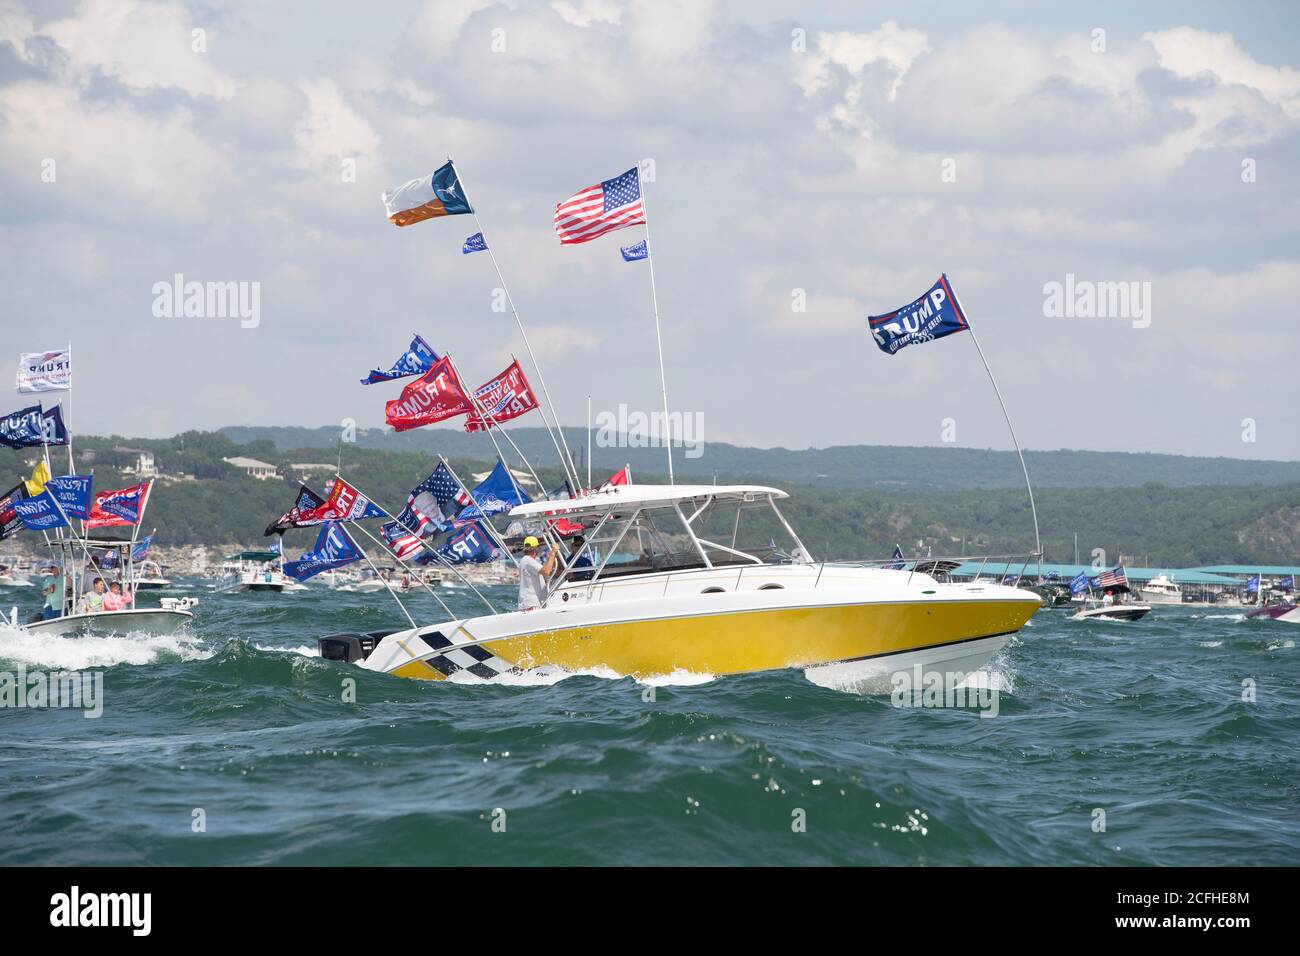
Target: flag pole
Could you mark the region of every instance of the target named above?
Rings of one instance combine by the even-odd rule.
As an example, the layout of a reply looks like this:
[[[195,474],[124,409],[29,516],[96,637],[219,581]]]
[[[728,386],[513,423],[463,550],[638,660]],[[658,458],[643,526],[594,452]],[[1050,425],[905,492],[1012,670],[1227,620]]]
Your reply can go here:
[[[509,550],[504,540],[491,523],[490,519],[478,503],[471,489],[462,481],[444,456],[440,454],[439,459],[457,483],[469,498],[472,506],[479,512],[479,521],[486,526],[490,535],[510,561],[517,567],[519,561]],[[508,464],[506,468],[509,473]]]
[[[588,394],[587,401],[587,463],[587,489],[590,490],[592,486],[592,464],[591,460],[592,452],[592,397]]]
[[[353,538],[353,543],[361,553],[378,580],[385,581],[364,547],[363,547]],[[418,627],[414,619],[398,596],[391,589],[386,586],[384,587],[392,597],[407,618],[410,624],[413,629]],[[281,550],[283,553],[283,538],[281,538]]]
[[[510,469],[492,432],[492,425],[500,426],[495,417],[487,412],[485,407],[473,392],[464,388],[464,380],[455,362],[448,353],[446,357],[454,372],[462,391],[469,399],[475,410],[475,415],[484,422],[484,431],[487,432],[515,490],[522,502],[522,493]],[[520,456],[521,460],[543,491],[544,487],[527,459],[509,436],[502,429],[502,434]]]
[[[75,473],[75,468],[73,462],[73,432],[70,424],[71,412],[72,370],[72,344],[69,339],[68,347],[69,379],[67,413],[67,421],[65,421],[65,428],[68,433],[68,448],[69,474]]]
[[[552,400],[541,369],[494,253],[492,244],[486,241],[485,230],[473,205],[469,203],[466,189],[458,168],[450,158],[448,162],[452,165],[457,181],[461,183],[463,196],[470,209],[480,233],[484,235],[484,244],[497,274],[508,304],[514,317],[535,370],[538,376],[538,380],[555,423],[555,427],[559,432],[558,441],[544,410],[542,416],[560,458],[562,469],[573,478],[574,484],[578,483],[578,477]]]
[[[1033,492],[1023,453],[1019,444],[1003,397],[971,324],[967,321],[967,329],[989,377],[1002,411],[1021,466],[1026,484],[1034,527],[1035,541],[1035,556],[1037,560],[1038,575],[1041,579],[1042,550],[1038,519]]]
[[[444,563],[456,573],[458,577],[478,595],[484,602],[493,614],[499,613],[487,598],[466,578],[453,566],[444,561]],[[436,549],[422,538],[418,538],[421,547],[433,554],[435,558],[442,560],[442,556],[438,554]],[[397,521],[396,517],[394,516],[380,505],[372,498],[365,496],[365,497],[381,511],[385,517],[392,521]],[[355,484],[351,486],[364,496],[364,494]],[[387,551],[392,549],[385,546]],[[402,560],[394,555],[395,559]],[[341,476],[336,476],[341,480]],[[361,530],[365,530],[363,527]]]
[[[649,267],[661,383],[661,392],[664,416],[664,427],[667,433],[666,442],[668,461],[668,477],[670,485],[674,484],[672,447],[672,431],[666,389],[666,379],[662,343],[661,327],[654,274],[653,259],[650,237],[648,206],[641,176],[640,162],[636,167],[637,172],[638,190],[640,194],[645,219],[647,259]]]
[[[479,402],[476,395],[464,388],[463,380],[454,360],[448,354],[447,359],[461,386],[461,391],[469,397],[478,417],[484,422],[484,428],[492,442],[497,454],[498,459],[506,470],[507,476],[520,502],[522,503],[524,495],[509,465],[504,458],[499,445],[492,430],[492,426],[496,425],[498,429],[518,454],[536,482],[542,495],[546,495],[546,489],[529,462],[505,430],[501,428],[495,417],[486,411],[486,407]],[[473,499],[472,492],[462,483],[462,489]],[[482,509],[478,509],[483,520],[490,522]],[[510,554],[512,562],[517,566],[519,562]],[[460,483],[459,477],[452,471],[453,477]],[[557,534],[556,543],[560,541]],[[566,483],[569,478],[566,472]],[[478,508],[477,501],[473,505]],[[451,471],[449,463],[447,470]],[[504,540],[501,541],[504,550]]]
[[[401,557],[393,553],[392,556],[407,574],[413,575],[419,583],[439,604],[450,620],[460,620],[457,616],[428,583],[424,579],[419,569],[411,569]],[[385,547],[382,542],[367,529],[356,522],[356,529],[359,530],[378,546]]]

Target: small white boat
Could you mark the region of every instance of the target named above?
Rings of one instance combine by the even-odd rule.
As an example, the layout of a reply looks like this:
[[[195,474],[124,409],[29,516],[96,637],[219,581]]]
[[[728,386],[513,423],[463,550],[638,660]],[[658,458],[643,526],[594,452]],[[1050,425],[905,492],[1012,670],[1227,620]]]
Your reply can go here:
[[[10,565],[0,566],[0,586],[9,587],[29,587],[33,585],[32,580],[14,566]]]
[[[1135,621],[1147,615],[1152,609],[1149,605],[1137,604],[1129,604],[1107,605],[1096,604],[1085,608],[1075,613],[1070,620],[1084,620]]]
[[[170,587],[172,582],[163,573],[161,566],[152,561],[143,561],[133,580],[133,586],[135,591],[148,590],[158,590]]]

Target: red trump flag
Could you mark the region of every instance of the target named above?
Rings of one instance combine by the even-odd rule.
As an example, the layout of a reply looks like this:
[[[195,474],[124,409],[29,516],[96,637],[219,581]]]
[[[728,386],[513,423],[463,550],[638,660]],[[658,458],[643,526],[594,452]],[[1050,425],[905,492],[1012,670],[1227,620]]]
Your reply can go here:
[[[483,415],[472,415],[466,420],[465,430],[469,432],[480,431],[494,424],[498,424],[515,418],[539,407],[536,398],[516,359],[502,373],[476,390],[474,397],[483,410]]]
[[[407,430],[443,421],[461,414],[472,413],[474,408],[450,363],[448,356],[432,364],[429,370],[406,386],[398,399],[387,402],[385,406],[386,422],[394,427],[395,431]]]

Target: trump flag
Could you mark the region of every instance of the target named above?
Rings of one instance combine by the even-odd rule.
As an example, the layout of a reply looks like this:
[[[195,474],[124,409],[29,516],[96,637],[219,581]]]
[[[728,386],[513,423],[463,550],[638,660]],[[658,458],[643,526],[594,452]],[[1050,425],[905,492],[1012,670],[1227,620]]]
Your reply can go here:
[[[467,432],[481,431],[490,426],[516,418],[538,407],[536,398],[516,359],[498,376],[481,386],[475,391],[474,396],[484,412],[483,416],[473,415],[467,419],[465,426]]]
[[[397,399],[387,402],[385,406],[385,421],[399,432],[438,422],[463,414],[472,413],[474,409],[447,356],[445,356],[430,367],[428,371],[408,384]]]
[[[894,311],[882,315],[868,316],[869,327],[879,348],[888,354],[893,354],[910,345],[926,342],[968,329],[968,322],[950,286],[945,274],[921,297]]]

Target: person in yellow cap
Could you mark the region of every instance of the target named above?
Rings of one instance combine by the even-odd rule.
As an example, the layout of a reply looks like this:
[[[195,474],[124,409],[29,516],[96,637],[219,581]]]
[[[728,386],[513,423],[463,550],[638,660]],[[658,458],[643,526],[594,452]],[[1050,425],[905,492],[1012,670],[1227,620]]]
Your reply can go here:
[[[552,549],[544,565],[536,558],[539,542],[536,536],[526,536],[523,543],[524,556],[518,563],[520,579],[518,603],[518,609],[524,611],[539,607],[543,604],[547,593],[544,582],[553,572],[558,553],[557,549]]]

